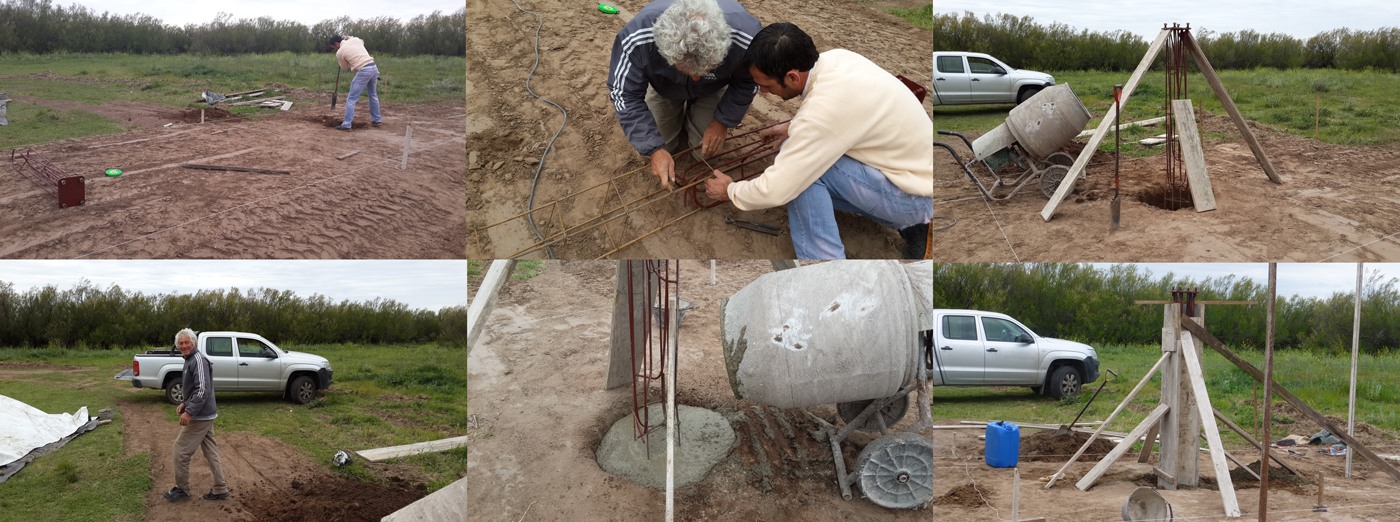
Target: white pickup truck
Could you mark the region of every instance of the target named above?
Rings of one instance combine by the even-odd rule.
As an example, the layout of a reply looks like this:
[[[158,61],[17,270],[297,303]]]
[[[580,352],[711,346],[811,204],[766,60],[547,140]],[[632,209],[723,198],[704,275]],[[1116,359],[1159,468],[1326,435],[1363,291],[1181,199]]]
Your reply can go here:
[[[256,333],[226,332],[199,332],[196,349],[205,354],[211,363],[213,375],[213,386],[216,391],[278,392],[294,403],[304,404],[314,400],[317,391],[328,388],[332,383],[332,370],[327,359],[316,355],[282,350]],[[177,348],[169,350],[151,350],[135,356],[132,369],[121,372],[115,379],[131,380],[135,388],[164,389],[166,400],[172,404],[180,404],[184,399],[181,378],[184,361]]]
[[[1025,386],[1037,393],[1046,393],[1056,399],[1078,394],[1083,384],[1098,380],[1100,363],[1093,348],[1085,344],[1040,336],[1007,315],[998,313],[972,310],[934,309],[933,314],[933,340],[935,363],[934,386]]]
[[[933,84],[933,105],[959,105],[1021,103],[1045,88],[1056,85],[1053,76],[1045,73],[1022,69],[1016,69],[989,55],[980,53],[935,51],[933,55],[935,74]]]

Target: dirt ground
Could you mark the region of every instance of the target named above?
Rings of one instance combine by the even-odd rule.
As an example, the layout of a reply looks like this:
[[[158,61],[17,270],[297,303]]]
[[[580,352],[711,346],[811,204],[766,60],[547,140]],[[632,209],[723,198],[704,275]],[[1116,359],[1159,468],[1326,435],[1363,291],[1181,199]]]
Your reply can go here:
[[[544,17],[540,36],[540,63],[529,88],[563,107],[568,113],[567,123],[545,162],[535,197],[535,207],[628,173],[611,194],[604,187],[586,191],[563,204],[563,223],[571,229],[567,242],[553,248],[556,258],[595,258],[694,210],[687,197],[678,194],[592,230],[581,229],[587,220],[598,216],[605,199],[612,210],[620,199],[631,201],[662,190],[647,161],[628,144],[606,94],[607,67],[614,38],[627,19],[647,4],[646,0],[613,1],[625,15],[599,13],[595,4],[550,0],[524,0],[520,6]],[[520,12],[510,0],[468,0],[468,26],[491,28],[468,33],[466,130],[481,167],[468,170],[468,257],[505,258],[538,242],[523,217],[479,232],[475,229],[524,213],[540,155],[564,119],[557,109],[531,96],[524,87],[534,62],[535,17]],[[781,21],[794,22],[812,37],[820,51],[841,47],[860,53],[891,72],[925,84],[930,83],[932,42],[927,32],[883,10],[892,7],[918,7],[919,0],[883,0],[875,2],[844,0],[756,0],[743,2],[750,13],[766,24]],[[744,213],[728,203],[694,214],[618,252],[614,257],[711,259],[718,258],[784,259],[794,257],[785,207]],[[896,232],[859,215],[838,212],[837,220],[849,258],[899,258],[904,242]],[[744,120],[731,136],[789,119],[799,106],[797,102],[759,93]],[[726,215],[784,228],[783,235],[771,236],[726,225]],[[561,219],[550,210],[536,211],[535,220],[545,238],[559,233]],[[523,257],[546,257],[544,250],[534,250]],[[676,169],[681,173],[690,160],[682,160]],[[740,137],[725,148],[749,139]],[[931,115],[931,100],[924,105]]]
[[[475,520],[604,521],[658,520],[664,515],[665,492],[601,471],[593,454],[612,422],[630,414],[632,392],[629,386],[604,391],[616,262],[565,261],[548,263],[540,275],[527,281],[510,280],[503,288],[498,303],[469,360],[468,498]],[[818,427],[798,409],[782,410],[735,398],[727,379],[719,337],[719,301],[773,268],[768,261],[719,261],[717,271],[720,284],[710,285],[709,263],[681,260],[681,297],[696,304],[681,322],[677,394],[679,403],[714,410],[727,418],[736,431],[737,445],[701,482],[676,490],[676,520],[837,521],[930,520],[929,509],[891,510],[872,503],[853,487],[854,500],[841,500],[829,444],[813,438]],[[848,466],[874,437],[859,433],[841,446]],[[806,409],[834,423],[834,405]],[[913,404],[899,429],[917,420]]]
[[[1166,172],[1166,158],[1163,154],[1141,159],[1124,159],[1121,168],[1121,229],[1109,232],[1114,167],[1112,154],[1096,153],[1086,175],[1048,223],[1039,216],[1047,200],[1036,188],[1028,187],[1008,201],[986,203],[946,150],[935,151],[935,216],[949,216],[959,220],[951,228],[933,233],[935,261],[1129,262],[1164,261],[1196,262],[1231,261],[1351,262],[1395,261],[1400,255],[1400,153],[1400,146],[1345,147],[1288,135],[1250,121],[1250,125],[1284,183],[1280,186],[1270,182],[1228,116],[1206,114],[1200,125],[1202,133],[1229,133],[1227,140],[1207,140],[1205,158],[1218,209],[1198,214],[1192,207],[1171,212],[1140,201],[1140,193],[1161,185]],[[951,141],[965,162],[971,155],[962,143]],[[1070,144],[1065,150],[1076,156],[1086,139]],[[992,182],[985,170],[980,173],[984,184]],[[935,228],[950,222],[935,219]]]
[[[37,151],[65,173],[85,176],[86,204],[60,210],[56,198],[6,166],[0,178],[0,258],[461,258],[465,248],[465,206],[462,108],[446,106],[385,104],[382,128],[346,133],[330,130],[326,121],[339,119],[326,103],[299,103],[290,110],[253,122],[218,109],[206,110],[206,123],[199,124],[199,111],[144,104],[111,102],[87,109],[143,128],[129,132],[52,142],[22,149]],[[183,169],[182,163],[214,164],[291,171],[290,175]],[[414,127],[408,169],[399,171],[406,127]],[[368,121],[367,108],[358,106],[356,120]],[[114,167],[125,172],[118,178],[103,173]],[[342,160],[336,158],[355,150],[360,153]]]

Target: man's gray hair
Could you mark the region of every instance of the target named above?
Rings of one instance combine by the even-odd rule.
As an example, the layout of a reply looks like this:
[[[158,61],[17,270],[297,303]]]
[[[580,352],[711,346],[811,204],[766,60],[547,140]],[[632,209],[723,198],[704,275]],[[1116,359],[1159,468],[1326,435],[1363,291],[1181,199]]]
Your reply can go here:
[[[193,343],[197,344],[197,334],[192,330],[188,328],[184,328],[178,332],[175,336],[175,344],[178,345],[178,340],[183,337],[188,337],[191,341]]]
[[[705,75],[722,63],[729,50],[731,28],[716,0],[677,0],[657,18],[652,27],[654,40],[659,52],[671,65],[687,75]]]

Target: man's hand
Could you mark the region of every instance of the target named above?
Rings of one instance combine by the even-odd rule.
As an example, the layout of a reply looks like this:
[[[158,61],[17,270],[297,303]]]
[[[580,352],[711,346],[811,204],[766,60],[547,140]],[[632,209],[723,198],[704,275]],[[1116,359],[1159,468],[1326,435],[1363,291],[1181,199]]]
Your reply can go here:
[[[653,175],[657,176],[661,181],[665,189],[670,190],[675,177],[674,168],[674,161],[669,152],[662,148],[651,154],[652,168]]]
[[[719,151],[727,136],[727,128],[722,124],[717,121],[712,121],[707,127],[703,135],[701,146],[701,155],[705,157],[711,156]]]
[[[776,141],[780,143],[788,139],[788,134],[789,122],[785,122],[769,128],[762,130],[760,134],[763,142],[766,144]]]
[[[187,412],[181,413],[179,424],[182,426],[188,426],[192,419],[191,415]]]
[[[183,414],[185,409],[185,405],[186,404],[182,403],[177,406],[177,414]]]
[[[705,181],[705,190],[708,197],[716,201],[728,201],[729,199],[727,192],[727,188],[729,184],[733,183],[733,179],[718,170],[713,170],[714,177]]]

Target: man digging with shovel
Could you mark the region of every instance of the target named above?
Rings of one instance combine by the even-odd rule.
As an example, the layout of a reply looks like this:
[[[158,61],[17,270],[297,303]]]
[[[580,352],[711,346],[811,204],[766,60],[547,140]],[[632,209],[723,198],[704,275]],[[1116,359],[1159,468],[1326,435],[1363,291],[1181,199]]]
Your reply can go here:
[[[380,75],[373,59],[368,53],[362,40],[355,37],[338,35],[330,37],[331,47],[336,53],[339,69],[349,69],[356,72],[350,84],[346,102],[344,120],[337,130],[350,131],[354,114],[354,106],[359,97],[367,87],[372,127],[382,126],[379,102],[377,94],[377,80]],[[332,107],[335,102],[333,93]]]

